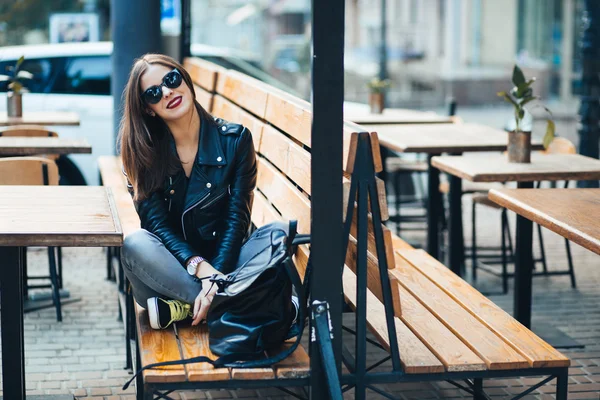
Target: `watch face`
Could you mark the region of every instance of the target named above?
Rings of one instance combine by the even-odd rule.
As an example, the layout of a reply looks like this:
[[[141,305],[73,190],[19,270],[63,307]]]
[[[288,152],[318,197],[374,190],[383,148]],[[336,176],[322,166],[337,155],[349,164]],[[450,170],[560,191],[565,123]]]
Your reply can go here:
[[[195,275],[197,271],[197,264],[192,262],[187,266],[187,270],[188,274],[193,275]]]

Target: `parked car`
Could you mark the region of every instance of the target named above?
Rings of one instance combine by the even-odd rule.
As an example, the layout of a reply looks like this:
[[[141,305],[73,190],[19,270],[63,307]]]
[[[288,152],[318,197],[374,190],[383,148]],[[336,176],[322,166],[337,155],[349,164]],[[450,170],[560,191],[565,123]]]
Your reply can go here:
[[[23,98],[23,107],[25,111],[73,111],[80,115],[81,123],[80,127],[55,127],[60,136],[70,138],[85,137],[92,146],[93,151],[92,155],[71,155],[60,159],[59,164],[62,184],[98,184],[96,157],[103,155],[114,154],[115,132],[113,125],[113,98],[111,94],[111,84],[112,64],[110,59],[113,47],[112,42],[98,42],[94,43],[71,43],[0,47],[0,75],[21,56],[25,57],[22,69],[30,72],[35,76],[27,86],[29,92]],[[232,50],[197,44],[193,44],[191,50],[192,54],[227,68],[237,70],[288,92],[295,93],[292,89],[273,78],[262,69],[258,58]],[[6,101],[0,101],[0,111],[6,111]],[[4,92],[8,89],[5,84],[0,87],[0,92]]]

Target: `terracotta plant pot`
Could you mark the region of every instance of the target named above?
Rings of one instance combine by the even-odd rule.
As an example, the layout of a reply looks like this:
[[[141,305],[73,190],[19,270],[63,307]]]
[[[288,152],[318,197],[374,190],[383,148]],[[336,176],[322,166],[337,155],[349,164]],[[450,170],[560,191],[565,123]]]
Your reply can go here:
[[[8,117],[22,117],[22,93],[17,94],[13,92],[9,91],[7,94],[7,111]]]
[[[508,133],[508,158],[509,162],[514,163],[531,163],[531,132],[512,131]]]
[[[383,112],[385,105],[385,100],[384,93],[382,92],[376,93],[378,92],[374,93],[370,93],[369,98],[370,112],[373,114],[380,114]]]

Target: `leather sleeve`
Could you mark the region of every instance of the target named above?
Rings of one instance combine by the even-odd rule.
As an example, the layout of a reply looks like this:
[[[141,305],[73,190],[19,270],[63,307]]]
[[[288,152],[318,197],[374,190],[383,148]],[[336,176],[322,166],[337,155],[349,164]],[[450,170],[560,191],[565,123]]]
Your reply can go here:
[[[228,208],[224,217],[224,227],[212,263],[213,267],[225,274],[233,271],[237,262],[242,244],[250,225],[252,204],[257,177],[257,170],[256,155],[250,131],[244,127],[240,137],[235,156],[235,175],[230,186],[231,193]]]

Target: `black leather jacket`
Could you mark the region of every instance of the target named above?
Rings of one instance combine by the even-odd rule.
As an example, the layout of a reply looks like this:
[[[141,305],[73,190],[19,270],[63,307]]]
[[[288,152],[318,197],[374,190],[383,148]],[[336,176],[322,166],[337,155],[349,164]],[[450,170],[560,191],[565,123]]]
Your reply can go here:
[[[215,124],[210,121],[202,121],[196,162],[188,181],[182,167],[176,175],[166,178],[163,189],[155,192],[147,198],[135,204],[141,220],[141,227],[158,236],[166,247],[184,267],[190,257],[197,255],[204,257],[218,270],[223,273],[230,273],[236,265],[242,243],[247,234],[250,223],[250,217],[257,172],[256,163],[256,155],[250,131],[241,125],[225,121],[217,118]]]

